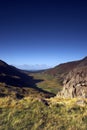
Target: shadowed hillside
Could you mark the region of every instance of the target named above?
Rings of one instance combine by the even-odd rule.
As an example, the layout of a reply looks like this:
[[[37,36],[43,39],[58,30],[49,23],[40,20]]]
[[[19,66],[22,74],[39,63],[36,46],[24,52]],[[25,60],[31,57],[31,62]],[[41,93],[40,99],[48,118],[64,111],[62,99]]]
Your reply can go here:
[[[37,81],[34,80],[33,77],[29,76],[26,74],[22,72],[18,69],[14,67],[9,65],[2,61],[0,61],[0,82],[4,82],[8,85],[10,85],[20,87],[27,87],[28,86],[35,87],[35,83],[38,82],[39,82],[39,80]]]
[[[34,94],[37,93],[36,95],[40,94],[41,92],[41,94],[49,97],[49,96],[53,96],[53,94],[47,92],[41,89],[36,86],[36,83],[43,81],[42,79],[37,79],[39,80],[34,79],[33,77],[28,75],[22,71],[14,67],[9,65],[1,60],[0,61],[0,96],[5,96],[10,94],[19,95],[19,97],[22,97],[26,95],[32,95],[34,92]]]

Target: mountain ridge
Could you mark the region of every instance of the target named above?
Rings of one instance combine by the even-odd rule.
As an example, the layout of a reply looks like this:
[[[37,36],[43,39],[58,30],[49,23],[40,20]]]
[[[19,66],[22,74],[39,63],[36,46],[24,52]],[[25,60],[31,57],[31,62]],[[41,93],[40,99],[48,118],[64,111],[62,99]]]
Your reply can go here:
[[[87,56],[85,57],[84,58],[80,60],[72,61],[64,63],[58,65],[53,68],[46,70],[45,73],[48,74],[55,76],[57,76],[59,79],[61,77],[62,78],[66,76],[69,72],[70,71],[75,68],[81,63],[87,60]]]

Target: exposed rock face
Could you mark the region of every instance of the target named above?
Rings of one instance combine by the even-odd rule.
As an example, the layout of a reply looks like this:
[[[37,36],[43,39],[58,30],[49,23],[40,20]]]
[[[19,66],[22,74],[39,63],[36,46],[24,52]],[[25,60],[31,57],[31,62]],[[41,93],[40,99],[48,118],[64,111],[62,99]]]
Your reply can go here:
[[[79,65],[68,73],[66,77],[63,82],[63,90],[57,94],[57,96],[61,96],[66,98],[70,98],[79,97],[86,98],[87,96],[87,57],[82,60],[81,61]]]

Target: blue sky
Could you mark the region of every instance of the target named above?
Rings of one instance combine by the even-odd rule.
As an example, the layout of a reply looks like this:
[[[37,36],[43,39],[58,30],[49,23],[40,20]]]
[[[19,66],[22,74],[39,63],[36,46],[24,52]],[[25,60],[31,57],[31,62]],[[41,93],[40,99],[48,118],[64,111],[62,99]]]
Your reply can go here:
[[[69,61],[76,60],[83,58],[87,55],[87,2],[84,0],[33,0],[27,1],[29,0],[1,0],[0,3],[0,58],[10,64],[22,65],[26,64],[30,65],[39,64],[46,64],[49,66],[54,66],[61,63]]]

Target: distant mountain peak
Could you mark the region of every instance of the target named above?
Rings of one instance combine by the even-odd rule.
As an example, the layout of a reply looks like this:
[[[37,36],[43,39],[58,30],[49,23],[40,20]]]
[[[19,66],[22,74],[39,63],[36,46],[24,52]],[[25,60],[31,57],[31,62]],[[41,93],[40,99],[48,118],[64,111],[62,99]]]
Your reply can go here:
[[[20,69],[27,70],[41,70],[50,68],[52,67],[45,64],[37,64],[33,65],[26,64],[22,65],[13,65]]]

